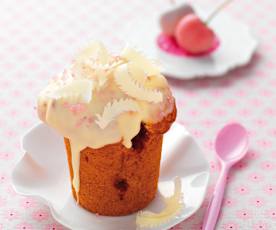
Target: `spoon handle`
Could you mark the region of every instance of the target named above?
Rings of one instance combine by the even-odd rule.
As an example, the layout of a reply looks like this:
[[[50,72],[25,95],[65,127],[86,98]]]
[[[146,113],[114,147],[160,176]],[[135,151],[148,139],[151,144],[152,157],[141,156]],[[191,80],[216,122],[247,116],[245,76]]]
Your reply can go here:
[[[223,165],[222,168],[219,178],[215,187],[213,195],[209,203],[209,205],[205,214],[203,224],[203,230],[214,230],[216,225],[217,221],[219,215],[222,202],[224,196],[224,192],[226,184],[227,177],[229,170],[229,168]]]

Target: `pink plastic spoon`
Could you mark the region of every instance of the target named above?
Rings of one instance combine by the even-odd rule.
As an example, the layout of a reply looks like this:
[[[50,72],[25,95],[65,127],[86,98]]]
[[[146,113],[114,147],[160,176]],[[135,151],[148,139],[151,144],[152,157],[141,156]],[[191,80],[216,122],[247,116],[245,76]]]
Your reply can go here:
[[[220,210],[222,201],[224,196],[224,191],[225,189],[227,176],[232,166],[243,158],[248,150],[249,142],[247,132],[243,126],[237,123],[232,123],[225,126],[219,133],[216,139],[215,147],[218,158],[221,164],[221,172],[216,185],[215,189],[204,218],[203,225],[203,230],[214,230],[216,225]]]

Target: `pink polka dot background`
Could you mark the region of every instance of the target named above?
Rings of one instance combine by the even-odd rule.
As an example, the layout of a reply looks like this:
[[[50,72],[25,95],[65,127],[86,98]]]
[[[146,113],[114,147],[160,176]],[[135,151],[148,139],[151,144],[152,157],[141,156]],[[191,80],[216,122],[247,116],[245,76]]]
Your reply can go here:
[[[10,174],[17,161],[24,154],[20,150],[19,138],[26,130],[38,121],[35,108],[36,95],[46,84],[49,78],[63,69],[79,47],[91,39],[99,39],[114,50],[123,46],[118,34],[128,21],[137,16],[150,19],[152,12],[166,7],[169,1],[163,0],[146,1],[138,0],[107,0],[103,1],[97,0],[62,0],[48,1],[26,0],[1,0],[0,5],[0,229],[37,230],[59,230],[66,229],[52,218],[48,208],[39,199],[17,195],[12,188],[10,181]],[[206,79],[190,81],[168,80],[176,98],[178,110],[178,121],[187,127],[198,141],[210,163],[212,176],[206,199],[198,213],[172,229],[198,230],[201,228],[202,219],[220,169],[219,165],[214,156],[214,139],[217,132],[226,122],[237,121],[245,125],[250,135],[250,150],[245,159],[235,166],[228,180],[228,187],[217,229],[228,230],[260,230],[276,229],[276,90],[276,14],[276,0],[252,1],[236,1],[226,9],[230,14],[249,25],[260,41],[260,45],[251,63],[245,67],[237,69],[218,79]],[[210,3],[217,4],[220,0],[193,0],[204,7],[211,7]]]

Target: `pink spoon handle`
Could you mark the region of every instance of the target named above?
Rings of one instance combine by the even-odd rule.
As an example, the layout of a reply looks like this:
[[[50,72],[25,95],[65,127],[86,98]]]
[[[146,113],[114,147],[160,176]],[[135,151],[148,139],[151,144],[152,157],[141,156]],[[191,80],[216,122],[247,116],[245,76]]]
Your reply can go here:
[[[216,225],[217,221],[219,215],[222,202],[224,196],[224,192],[226,184],[227,176],[229,171],[229,167],[222,165],[222,169],[214,191],[213,195],[211,199],[205,215],[204,217],[203,226],[202,230],[214,230]]]

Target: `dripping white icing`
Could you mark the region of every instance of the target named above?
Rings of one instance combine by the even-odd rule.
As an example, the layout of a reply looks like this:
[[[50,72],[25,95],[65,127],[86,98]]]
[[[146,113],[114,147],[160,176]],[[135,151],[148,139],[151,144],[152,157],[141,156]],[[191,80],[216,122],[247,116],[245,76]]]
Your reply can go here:
[[[141,122],[148,123],[155,123],[160,121],[168,114],[172,112],[174,104],[166,79],[160,73],[158,67],[138,52],[129,48],[124,49],[120,56],[111,56],[102,44],[92,42],[80,52],[69,67],[61,74],[54,78],[40,94],[38,100],[38,112],[40,119],[55,129],[63,136],[70,140],[72,155],[72,164],[74,175],[72,184],[78,194],[79,188],[79,169],[80,151],[87,147],[94,148],[100,148],[106,145],[121,142],[126,148],[131,148],[131,139],[139,133]]]
[[[71,153],[72,157],[72,162],[73,174],[73,178],[72,182],[73,186],[75,189],[76,194],[77,198],[77,202],[78,201],[79,183],[79,170],[80,152],[86,147],[80,143],[76,142],[75,144],[74,140],[70,140]]]

